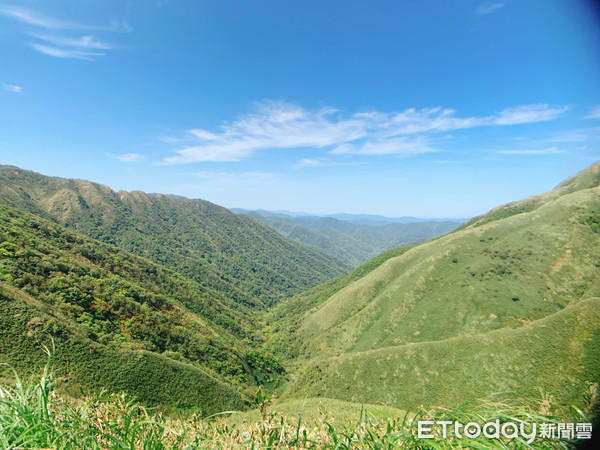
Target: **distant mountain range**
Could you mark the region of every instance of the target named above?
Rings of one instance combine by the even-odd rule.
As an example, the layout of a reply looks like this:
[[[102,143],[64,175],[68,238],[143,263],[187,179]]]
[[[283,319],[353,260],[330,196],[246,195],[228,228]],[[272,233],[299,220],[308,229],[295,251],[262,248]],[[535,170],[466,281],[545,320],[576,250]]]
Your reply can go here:
[[[230,208],[231,212],[248,214],[254,212],[266,217],[271,216],[277,216],[297,218],[302,217],[329,217],[348,222],[367,225],[382,225],[392,223],[402,223],[404,224],[418,222],[451,222],[462,223],[469,219],[461,218],[421,218],[406,216],[396,218],[379,215],[365,214],[351,214],[347,213],[325,214],[319,215],[303,212],[296,212],[283,210],[269,211],[261,209],[251,210],[239,208]]]
[[[271,212],[262,210],[250,211],[239,209],[232,209],[233,212],[247,215],[257,221],[264,223],[287,237],[319,248],[333,256],[355,267],[385,250],[401,246],[412,245],[450,231],[458,226],[461,222],[418,219],[406,217],[402,218],[389,218],[382,216],[347,214],[337,214],[326,216],[302,215],[298,213]]]

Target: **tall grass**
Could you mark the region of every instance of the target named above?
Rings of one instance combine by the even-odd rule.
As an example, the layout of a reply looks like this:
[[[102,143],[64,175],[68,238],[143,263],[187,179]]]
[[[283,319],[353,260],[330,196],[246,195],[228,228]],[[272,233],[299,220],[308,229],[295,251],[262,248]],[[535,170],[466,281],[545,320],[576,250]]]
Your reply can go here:
[[[40,376],[26,381],[10,366],[3,364],[11,372],[14,381],[13,385],[0,385],[0,448],[50,448],[54,449],[71,448],[117,448],[122,449],[180,447],[186,435],[178,430],[167,430],[168,422],[160,413],[151,413],[124,394],[109,394],[103,393],[78,400],[60,398],[54,389],[54,377],[51,369],[52,353],[49,349],[45,348],[48,360]]]
[[[12,374],[13,384],[0,386],[0,447],[9,449],[26,448],[50,448],[54,449],[81,448],[95,449],[232,448],[268,449],[283,448],[305,449],[310,448],[337,449],[364,448],[389,449],[397,448],[420,449],[436,448],[441,449],[462,448],[485,449],[569,448],[569,441],[536,438],[530,445],[522,439],[492,439],[482,436],[476,439],[460,439],[451,432],[445,439],[426,439],[418,437],[417,424],[419,420],[474,422],[481,424],[496,420],[529,423],[558,422],[559,418],[548,414],[547,402],[539,402],[541,414],[529,408],[518,408],[500,403],[489,402],[449,409],[420,410],[412,414],[406,413],[402,417],[379,419],[363,410],[357,420],[338,425],[323,408],[318,419],[308,422],[301,419],[291,420],[271,410],[258,421],[235,425],[219,415],[203,419],[197,414],[177,413],[171,416],[144,408],[125,394],[101,394],[77,400],[61,398],[54,389],[51,365],[52,352],[47,349],[48,361],[38,377],[25,380],[13,369],[6,365]],[[560,417],[563,421],[590,422],[582,412],[574,410],[571,418]]]
[[[52,447],[58,438],[57,431],[53,425],[54,419],[49,407],[54,398],[54,394],[52,390],[52,381],[53,377],[50,367],[51,359],[49,350],[45,348],[49,358],[38,381],[34,383],[24,383],[15,370],[6,364],[0,364],[7,367],[12,371],[15,382],[13,386],[0,386],[0,444],[1,448],[20,447]]]

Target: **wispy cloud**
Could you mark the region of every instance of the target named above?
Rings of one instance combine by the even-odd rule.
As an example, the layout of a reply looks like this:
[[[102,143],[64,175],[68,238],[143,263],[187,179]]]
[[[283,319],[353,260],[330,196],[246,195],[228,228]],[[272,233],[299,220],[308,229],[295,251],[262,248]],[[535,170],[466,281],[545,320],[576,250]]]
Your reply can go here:
[[[350,153],[354,154],[371,155],[391,155],[393,154],[410,155],[435,152],[439,151],[430,144],[428,137],[419,136],[415,138],[403,137],[397,137],[389,139],[374,139],[358,144],[343,144],[330,151],[334,154]]]
[[[188,145],[175,150],[176,154],[163,160],[168,164],[177,164],[207,161],[239,161],[250,157],[257,152],[266,149],[325,148],[333,154],[351,153],[365,155],[412,155],[437,151],[430,135],[455,130],[486,126],[506,126],[539,122],[556,119],[566,111],[566,107],[555,108],[544,104],[523,105],[509,108],[488,116],[470,117],[459,117],[455,110],[444,108],[408,109],[404,111],[388,113],[375,111],[359,112],[346,117],[333,107],[311,111],[296,105],[279,101],[267,101],[257,104],[255,111],[230,124],[223,125],[218,133],[202,129],[192,129],[187,132]]]
[[[335,161],[328,158],[301,158],[297,163],[292,166],[295,169],[315,167],[321,167],[344,166],[348,166],[365,165],[365,162],[357,161],[353,161],[345,162]]]
[[[586,119],[600,119],[600,106],[596,106],[591,108],[589,114],[584,117]]]
[[[437,160],[435,161],[431,161],[433,162],[431,163],[444,165],[449,164],[458,164],[462,162],[463,161],[453,160]]]
[[[556,119],[558,117],[569,109],[568,107],[552,108],[545,104],[531,104],[510,108],[506,108],[494,117],[490,117],[492,125],[512,125],[529,123],[542,122]]]
[[[230,125],[221,126],[221,133],[213,133],[199,128],[188,132],[199,144],[177,150],[177,155],[166,159],[166,163],[185,163],[203,161],[238,161],[248,157],[258,150],[269,148],[324,147],[365,137],[364,124],[362,120],[353,119],[343,120],[335,120],[332,116],[336,111],[328,107],[312,112],[291,104],[280,102],[263,102],[257,106],[256,112],[248,115]]]
[[[241,172],[243,173],[225,172],[199,171],[194,174],[197,178],[212,179],[216,179],[220,180],[227,179],[231,177],[242,177],[248,179],[260,179],[260,180],[277,178],[279,176],[270,172],[253,171]]]
[[[0,5],[0,15],[9,17],[23,23],[37,27],[48,29],[60,30],[73,29],[77,27],[76,24],[65,21],[52,18],[19,6],[7,5]]]
[[[500,154],[527,155],[540,155],[557,154],[561,154],[568,153],[568,151],[558,149],[553,147],[545,149],[537,150],[507,150],[499,151]]]
[[[108,25],[102,26],[84,24],[50,17],[35,11],[18,6],[0,5],[0,16],[7,17],[28,26],[22,32],[35,40],[26,42],[30,47],[44,54],[55,57],[91,60],[105,55],[107,51],[118,47],[94,37],[90,32],[103,33],[119,33],[132,31],[132,27],[126,21],[110,21]],[[74,32],[79,35],[73,36]]]
[[[67,38],[48,35],[32,34],[32,36],[40,40],[43,40],[56,46],[69,47],[84,49],[89,49],[108,50],[112,48],[111,44],[96,39],[91,35],[86,35],[76,38]]]
[[[32,42],[27,43],[33,48],[47,55],[63,58],[85,59],[89,60],[105,54],[104,50],[109,50],[112,48],[111,44],[97,40],[91,35],[85,35],[78,38],[67,38],[55,36],[32,34],[34,38],[45,42],[44,44]]]
[[[10,92],[17,93],[21,93],[22,91],[22,87],[17,85],[9,84],[5,84],[3,83],[2,85],[4,90]]]
[[[584,142],[590,137],[586,134],[579,132],[570,132],[572,133],[563,134],[559,135],[546,139],[546,141],[551,142]]]
[[[87,60],[91,60],[95,57],[99,56],[103,56],[105,54],[98,52],[92,52],[76,49],[68,49],[49,46],[43,44],[33,43],[29,43],[30,46],[38,51],[47,55],[62,58],[82,59]]]
[[[487,2],[482,5],[476,10],[477,15],[481,16],[493,13],[504,6],[504,3],[496,2]]]
[[[142,155],[134,153],[130,153],[118,155],[114,155],[109,153],[105,154],[110,158],[118,160],[122,162],[135,162],[139,161],[143,159]]]
[[[324,160],[316,159],[304,158],[300,160],[292,167],[296,169],[307,167],[318,167],[327,165],[329,164],[323,161]]]
[[[108,25],[96,25],[84,24],[76,22],[53,18],[32,10],[18,6],[12,5],[0,5],[0,16],[8,17],[28,25],[49,30],[60,30],[83,31],[87,30],[98,31],[121,32],[130,32],[134,29],[125,21],[110,20]]]

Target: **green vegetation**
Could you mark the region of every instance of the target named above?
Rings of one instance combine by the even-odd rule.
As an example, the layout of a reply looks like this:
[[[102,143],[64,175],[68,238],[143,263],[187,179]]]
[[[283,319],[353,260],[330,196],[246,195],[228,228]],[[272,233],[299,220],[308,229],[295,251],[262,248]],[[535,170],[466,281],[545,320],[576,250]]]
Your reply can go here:
[[[267,348],[271,349],[274,353],[294,357],[298,356],[299,347],[300,343],[295,338],[295,333],[301,322],[299,318],[310,309],[320,305],[333,295],[353,282],[360,279],[381,265],[389,259],[403,254],[412,247],[400,247],[383,252],[357,268],[340,277],[335,278],[279,304],[272,308],[266,318],[268,326],[264,329],[270,337],[266,344]]]
[[[453,405],[499,392],[516,402],[531,398],[539,388],[554,393],[559,403],[580,405],[587,385],[600,382],[600,314],[599,237],[594,228],[594,211],[600,210],[600,189],[573,179],[569,185],[585,186],[580,191],[561,186],[558,190],[519,204],[538,204],[532,211],[499,216],[495,211],[455,232],[409,249],[389,259],[357,280],[339,284],[344,288],[331,290],[332,284],[279,305],[290,312],[282,329],[273,328],[275,348],[287,346],[297,358],[287,363],[294,376],[281,398],[320,396],[367,403],[381,402],[404,409],[427,405]],[[600,167],[597,163],[581,175],[586,179]]]
[[[314,247],[287,239],[268,227],[258,223],[243,215],[236,215],[226,209],[202,200],[192,200],[180,197],[139,192],[115,192],[105,186],[85,181],[47,177],[11,166],[0,166],[0,202],[52,220],[79,233],[110,244],[169,268],[198,283],[206,289],[253,309],[262,309],[294,294],[299,293],[347,270],[348,266]]]
[[[77,400],[58,396],[53,387],[54,379],[49,358],[41,376],[25,381],[14,371],[12,381],[0,385],[0,445],[4,448],[131,448],[325,448],[338,449],[361,448],[490,448],[532,448],[525,437],[506,438],[490,438],[483,435],[473,439],[459,437],[452,430],[445,439],[437,436],[432,439],[419,437],[417,421],[422,420],[484,423],[497,421],[502,424],[507,422],[526,423],[531,433],[531,423],[557,426],[561,422],[590,422],[582,411],[573,411],[565,416],[551,415],[551,404],[546,400],[538,405],[543,411],[525,407],[511,407],[504,404],[487,402],[453,409],[419,409],[415,415],[373,406],[359,407],[348,403],[323,400],[318,402],[318,415],[314,415],[317,404],[314,400],[305,401],[302,407],[292,405],[299,419],[280,414],[290,405],[277,405],[257,421],[249,412],[223,420],[220,413],[210,422],[200,420],[197,414],[187,414],[180,411],[171,416],[149,410],[123,394],[102,394]],[[566,448],[567,439],[547,439],[539,435],[530,442],[537,448]],[[329,415],[331,405],[356,414],[343,423]],[[301,416],[307,403],[307,407],[308,417]]]
[[[580,223],[589,225],[593,232],[600,233],[600,211],[591,211],[590,214],[584,215],[579,219]]]
[[[284,371],[276,357],[256,350],[262,342],[262,337],[244,308],[167,269],[113,247],[76,234],[54,223],[14,209],[0,205],[0,357],[22,370],[41,361],[40,346],[53,336],[59,345],[56,358],[64,389],[75,393],[80,385],[95,390],[106,388],[112,391],[127,390],[146,404],[174,404],[199,407],[206,411],[214,412],[226,404],[243,406],[239,390],[252,390],[257,384],[274,384]]]
[[[327,217],[317,217],[309,216],[303,217],[279,216],[274,214],[264,215],[257,212],[251,212],[246,214],[257,221],[264,223],[289,238],[312,245],[321,249],[340,260],[344,261],[353,266],[357,266],[387,250],[402,246],[412,245],[438,235],[446,233],[457,227],[459,223],[453,222],[428,221],[413,223],[396,223],[376,225],[357,224]]]
[[[258,223],[202,201],[139,193],[116,193],[105,187],[84,181],[52,179],[11,167],[0,167],[0,358],[12,368],[0,374],[0,446],[65,448],[75,446],[172,448],[230,446],[350,448],[354,447],[485,446],[528,448],[524,442],[443,440],[425,442],[415,435],[414,418],[547,421],[583,419],[585,414],[598,415],[596,392],[600,377],[600,166],[599,162],[547,193],[497,208],[452,232],[422,244],[388,250],[344,275],[337,260],[288,239]],[[45,364],[50,343],[56,343],[54,380],[47,365],[38,382],[28,384],[19,376]],[[209,422],[200,420],[222,411],[254,410]],[[540,441],[541,447],[562,448],[564,442]],[[499,397],[507,404],[479,401]]]
[[[600,185],[600,165],[597,163],[592,165],[583,171],[570,177],[562,182],[552,191],[542,194],[532,196],[526,199],[499,206],[482,216],[476,217],[466,222],[457,229],[478,226],[498,220],[526,212],[531,212],[544,205],[564,195],[583,190],[594,188]]]

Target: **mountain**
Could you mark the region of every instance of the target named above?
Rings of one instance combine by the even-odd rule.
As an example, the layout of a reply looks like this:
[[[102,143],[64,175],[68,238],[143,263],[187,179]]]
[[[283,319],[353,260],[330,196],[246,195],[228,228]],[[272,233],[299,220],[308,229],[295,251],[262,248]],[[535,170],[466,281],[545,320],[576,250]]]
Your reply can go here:
[[[555,403],[582,407],[589,388],[600,381],[600,164],[596,164],[562,183],[551,192],[499,207],[480,217],[473,219],[454,232],[411,248],[395,250],[359,268],[355,272],[281,304],[274,310],[270,326],[274,333],[271,345],[282,348],[297,359],[290,366],[298,367],[284,397],[324,396],[362,403],[382,403],[405,409],[417,408],[421,405],[454,405],[498,393],[517,401],[536,399],[551,395]]]
[[[311,216],[312,214],[305,212],[298,212],[283,210],[272,211],[268,211],[263,209],[250,210],[241,208],[230,208],[231,211],[237,214],[242,214],[257,213],[263,216],[273,216],[296,217]]]
[[[448,218],[420,218],[409,216],[397,217],[395,218],[378,215],[364,214],[358,214],[338,213],[325,216],[330,217],[340,220],[365,225],[382,225],[392,223],[398,223],[403,224],[423,222],[450,222],[461,223],[465,221],[465,219]]]
[[[537,401],[586,409],[600,380],[600,169],[600,162],[558,185],[553,191],[496,208],[447,234],[419,244],[387,250],[353,270],[336,277],[345,268],[335,258],[284,237],[261,224],[206,202],[156,194],[115,192],[106,187],[85,181],[50,178],[13,167],[0,167],[0,360],[26,372],[44,361],[43,345],[56,344],[54,363],[62,390],[72,393],[82,389],[128,390],[145,404],[200,408],[204,414],[245,407],[259,385],[274,387],[280,379],[290,380],[278,387],[281,400],[311,397],[327,397],[362,404],[384,404],[407,411],[433,405],[449,407],[493,395],[516,403]],[[333,219],[296,218],[307,225],[327,224],[329,229],[358,226]]]
[[[295,217],[262,212],[247,212],[248,217],[265,224],[289,238],[318,247],[338,259],[346,262],[355,267],[384,251],[396,247],[414,244],[450,231],[458,226],[458,222],[448,221],[443,222],[427,221],[409,223],[373,222],[369,225],[357,222],[337,219],[333,217],[303,216]],[[351,217],[363,217],[355,214]]]
[[[0,204],[18,208],[54,221],[82,234],[116,246],[170,268],[195,281],[210,290],[248,307],[261,309],[346,271],[350,267],[316,248],[286,238],[268,227],[245,216],[232,213],[226,209],[205,201],[165,195],[139,192],[116,192],[105,186],[86,181],[48,177],[11,166],[0,166]]]
[[[419,218],[410,216],[396,217],[389,217],[380,215],[366,214],[351,214],[347,213],[325,214],[320,216],[304,212],[298,212],[283,210],[273,211],[269,211],[261,209],[251,210],[240,208],[230,208],[231,211],[240,214],[257,213],[266,217],[273,216],[290,217],[294,218],[303,217],[331,217],[346,222],[367,225],[383,225],[391,223],[399,223],[428,222],[455,222],[458,224],[465,222],[466,219],[454,218]]]
[[[244,403],[240,392],[272,381],[284,372],[275,358],[257,350],[262,341],[249,312],[232,301],[172,271],[110,245],[85,237],[48,220],[7,206],[0,206],[0,360],[26,372],[44,364],[43,346],[56,345],[54,364],[64,390],[77,393],[79,388],[115,391],[126,390],[145,403],[201,408],[204,413],[214,413],[226,408],[242,408]]]

